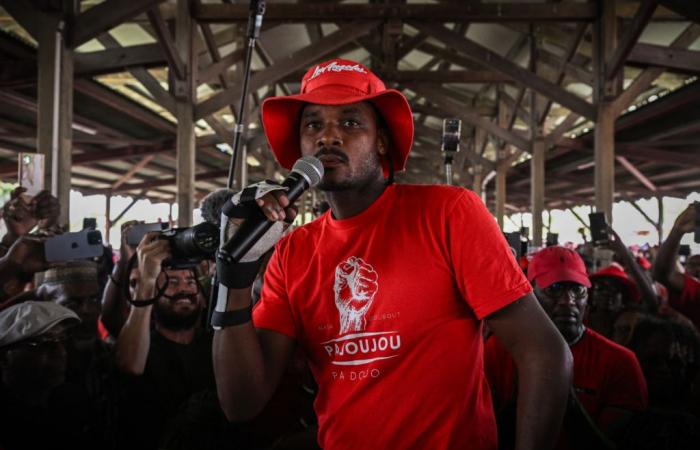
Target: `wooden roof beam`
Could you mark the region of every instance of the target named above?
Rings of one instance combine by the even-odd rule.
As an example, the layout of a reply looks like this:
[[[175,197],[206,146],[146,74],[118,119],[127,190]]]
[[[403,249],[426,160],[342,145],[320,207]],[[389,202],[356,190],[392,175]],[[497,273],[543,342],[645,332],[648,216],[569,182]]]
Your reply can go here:
[[[664,68],[683,72],[700,73],[700,51],[694,51],[682,49],[678,49],[655,45],[638,43],[632,50],[628,58],[628,62],[639,64]]]
[[[251,76],[249,87],[251,92],[268,85],[273,84],[288,74],[308,67],[315,62],[325,57],[339,48],[376,28],[378,24],[375,20],[370,22],[354,23],[344,27],[324,37],[322,42],[314,43],[296,52],[283,61],[276,63],[272,66]],[[231,98],[239,98],[241,86],[239,82],[236,85],[218,93],[195,106],[195,118],[200,119],[210,115],[228,105]]]
[[[154,6],[148,10],[147,15],[152,28],[163,51],[168,62],[168,67],[172,70],[174,75],[180,80],[185,79],[185,65],[175,47],[175,43],[168,27],[162,16],[158,7]]]
[[[624,65],[630,53],[637,42],[639,37],[650,20],[658,4],[658,0],[642,0],[636,13],[630,24],[625,26],[625,32],[609,61],[606,62],[606,70],[605,75],[608,80],[615,78]]]
[[[329,4],[325,3],[291,4],[268,4],[265,15],[265,21],[269,23],[280,22],[340,22],[352,20],[426,20],[452,22],[555,21],[593,21],[597,13],[595,4],[559,4],[507,3],[489,4],[466,2],[433,5],[415,4],[404,5],[386,4]],[[197,21],[218,23],[233,22],[247,22],[249,15],[248,4],[203,4],[194,6],[193,15]]]
[[[617,114],[629,107],[636,99],[640,95],[649,89],[653,82],[657,78],[664,72],[665,68],[653,67],[645,70],[631,83],[625,91],[620,94],[614,102],[614,108]],[[696,24],[691,24],[668,46],[673,49],[685,49],[694,43],[700,36],[700,25]]]
[[[412,22],[412,25],[421,31],[430,34],[437,39],[454,48],[492,69],[503,73],[529,88],[571,110],[590,119],[595,119],[596,109],[592,104],[557,85],[546,80],[479,44],[448,29],[441,25]]]
[[[73,25],[69,28],[68,43],[70,47],[75,48],[126,21],[146,11],[164,0],[141,0],[137,1],[129,0],[108,0],[97,5],[78,15],[75,19]]]
[[[460,118],[466,122],[478,127],[482,128],[501,139],[525,151],[530,151],[530,146],[529,141],[510,131],[504,129],[486,118],[480,116],[469,108],[455,102],[440,90],[431,87],[420,85],[407,84],[406,86],[418,94],[428,99],[432,102],[438,104],[443,111],[443,115],[451,115]]]

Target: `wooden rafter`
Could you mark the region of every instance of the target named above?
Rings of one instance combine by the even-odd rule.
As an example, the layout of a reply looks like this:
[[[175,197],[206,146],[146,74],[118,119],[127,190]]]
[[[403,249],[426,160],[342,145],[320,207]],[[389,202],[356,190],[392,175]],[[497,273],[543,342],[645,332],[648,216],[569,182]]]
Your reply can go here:
[[[108,0],[97,5],[78,15],[69,30],[69,34],[68,41],[70,46],[74,48],[94,38],[116,26],[148,10],[153,6],[162,2],[164,0],[141,0],[137,1],[129,0]]]
[[[360,36],[369,32],[377,27],[377,22],[363,22],[349,25],[341,28],[323,38],[323,42],[315,43],[296,52],[287,59],[251,76],[249,87],[251,92],[268,85],[273,84],[286,75],[301,69],[306,68],[314,62],[319,60]],[[199,119],[210,115],[229,104],[231,98],[239,98],[241,85],[237,84],[198,104],[195,108],[195,118]]]
[[[658,4],[658,0],[642,0],[637,12],[629,25],[625,26],[625,31],[616,49],[611,58],[606,64],[606,70],[605,74],[608,79],[613,79],[617,75],[624,64],[642,32],[651,18]]]
[[[628,60],[631,63],[635,63],[650,66],[662,67],[667,69],[685,72],[700,73],[700,51],[670,48],[662,46],[641,43],[636,45],[629,55]]]
[[[151,25],[157,37],[157,39],[163,51],[168,62],[169,67],[177,78],[181,80],[185,78],[185,66],[176,49],[174,40],[172,35],[158,8],[154,6],[148,10],[147,15]]]
[[[664,68],[653,67],[645,70],[636,78],[624,92],[620,94],[614,102],[614,108],[618,114],[628,107],[639,95],[648,90],[652,83],[664,72]],[[690,24],[671,44],[669,47],[675,49],[684,49],[693,44],[700,36],[700,25],[696,24]]]
[[[405,21],[414,20],[429,20],[451,22],[543,21],[594,21],[597,12],[594,4],[579,4],[569,3],[565,4],[505,3],[492,4],[465,2],[434,5],[411,4],[407,5],[365,4],[329,4],[325,3],[283,4],[268,4],[264,20],[269,23],[282,22],[346,22],[352,20],[396,19]],[[233,22],[244,22],[248,20],[249,12],[248,5],[240,4],[203,4],[194,7],[193,15],[197,21],[218,23]]]
[[[429,86],[408,84],[406,86],[423,97],[429,98],[432,102],[439,104],[443,114],[447,114],[458,117],[467,122],[473,125],[484,129],[501,139],[519,148],[529,151],[529,142],[524,138],[510,131],[504,129],[488,119],[480,116],[474,112],[454,101],[446,94]]]
[[[421,31],[425,32],[442,41],[447,45],[459,50],[467,56],[476,60],[493,69],[501,72],[567,108],[590,119],[594,119],[596,115],[595,108],[585,100],[546,80],[479,44],[465,37],[459,35],[441,25],[412,22],[412,25]]]

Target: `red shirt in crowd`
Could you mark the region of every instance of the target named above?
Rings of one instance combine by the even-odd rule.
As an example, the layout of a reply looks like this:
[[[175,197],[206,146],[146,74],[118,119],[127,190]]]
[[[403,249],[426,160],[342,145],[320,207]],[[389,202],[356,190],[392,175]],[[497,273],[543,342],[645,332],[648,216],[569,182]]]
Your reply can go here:
[[[628,349],[587,328],[579,341],[570,347],[574,360],[573,383],[578,398],[589,415],[597,424],[605,429],[608,424],[604,412],[606,406],[631,411],[641,411],[647,408],[648,398],[646,382],[640,365],[634,353]],[[485,353],[485,371],[490,384],[494,389],[498,405],[505,405],[515,395],[516,370],[513,360],[496,337],[492,337],[487,341]]]
[[[686,273],[684,276],[685,281],[683,290],[680,295],[671,291],[669,295],[669,302],[670,306],[690,319],[696,327],[700,328],[700,280],[697,279]]]
[[[531,291],[494,220],[476,195],[459,187],[392,185],[367,209],[354,217],[336,221],[329,212],[281,240],[268,266],[260,303],[254,309],[254,325],[295,338],[305,353],[319,387],[315,406],[319,421],[319,444],[326,450],[370,448],[383,449],[497,449],[497,435],[488,386],[483,374],[482,319]]]

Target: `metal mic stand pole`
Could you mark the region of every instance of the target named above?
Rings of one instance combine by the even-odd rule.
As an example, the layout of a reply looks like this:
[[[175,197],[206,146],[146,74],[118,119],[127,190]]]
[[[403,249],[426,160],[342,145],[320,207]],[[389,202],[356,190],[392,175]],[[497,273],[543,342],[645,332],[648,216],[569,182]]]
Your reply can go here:
[[[265,11],[265,0],[251,0],[250,5],[250,15],[247,35],[248,39],[248,44],[245,64],[244,69],[244,77],[242,87],[241,96],[234,129],[234,136],[232,146],[233,152],[228,175],[228,187],[233,188],[234,184],[236,164],[240,151],[240,143],[241,137],[245,129],[245,108],[248,91],[250,77],[252,56],[261,29],[263,15]],[[238,186],[239,190],[243,186]]]
[[[244,70],[244,77],[241,92],[241,96],[234,129],[234,136],[232,146],[233,151],[229,169],[227,187],[230,189],[234,187],[237,160],[240,153],[240,147],[241,137],[245,129],[245,107],[248,94],[252,57],[256,42],[259,37],[264,13],[265,13],[266,4],[265,0],[250,0],[250,13],[247,34],[248,40],[248,44]],[[222,296],[227,296],[227,290],[225,287],[220,294],[218,278],[216,272],[212,281],[208,309],[208,323],[210,323],[214,308],[215,302],[220,302]],[[226,231],[228,224],[228,219],[225,215],[221,214],[220,233],[220,247],[225,244]],[[243,186],[237,186],[239,190]]]
[[[452,185],[453,183],[453,175],[452,168],[453,156],[452,152],[446,151],[445,154],[445,163],[444,161],[445,166],[446,184],[448,185]]]

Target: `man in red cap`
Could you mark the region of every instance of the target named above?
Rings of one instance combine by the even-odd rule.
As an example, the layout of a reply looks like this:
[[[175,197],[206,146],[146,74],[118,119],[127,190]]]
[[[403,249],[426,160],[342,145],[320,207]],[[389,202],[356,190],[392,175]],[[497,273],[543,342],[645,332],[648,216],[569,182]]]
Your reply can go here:
[[[631,412],[643,410],[647,407],[647,388],[643,373],[634,353],[584,326],[583,321],[588,299],[588,290],[591,286],[582,258],[573,250],[558,246],[553,246],[542,250],[533,257],[528,269],[528,278],[532,283],[538,300],[570,347],[574,360],[573,386],[576,398],[570,400],[580,402],[597,427],[605,431],[627,419]],[[485,370],[490,384],[495,392],[496,405],[499,409],[515,401],[516,368],[497,336],[486,342]],[[570,443],[565,441],[573,436],[576,430],[570,429],[575,421],[567,420],[558,448],[569,448]]]
[[[640,295],[638,287],[619,264],[613,263],[591,275],[590,280],[592,285],[589,312],[587,320],[588,325],[597,332],[608,338],[612,338],[615,320],[622,311],[632,305],[640,305]]]
[[[389,89],[365,67],[355,62],[335,59],[315,66],[305,74],[299,95],[266,99],[262,109],[262,120],[269,143],[279,163],[288,170],[300,156],[312,155],[321,159],[325,172],[320,185],[332,209],[279,241],[269,263],[260,300],[250,318],[251,290],[240,280],[221,283],[228,288],[228,309],[235,324],[215,333],[214,364],[220,401],[229,419],[240,420],[254,416],[270,397],[296,344],[302,347],[319,387],[315,405],[319,422],[318,443],[326,450],[369,448],[380,449],[497,449],[496,432],[488,386],[483,375],[482,321],[486,320],[494,333],[502,340],[521,369],[518,449],[544,449],[553,446],[552,432],[560,426],[570,379],[570,355],[563,340],[537,303],[500,230],[478,197],[464,189],[447,186],[394,185],[393,172],[403,170],[413,141],[413,117],[406,99],[400,92]],[[274,192],[258,200],[259,206],[272,221],[294,218],[295,213],[286,196]]]

